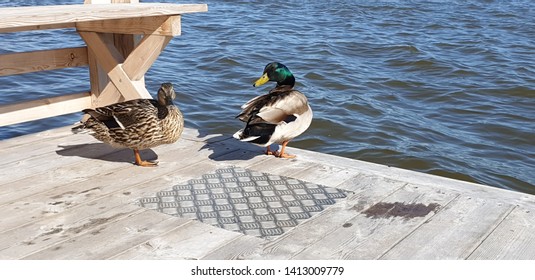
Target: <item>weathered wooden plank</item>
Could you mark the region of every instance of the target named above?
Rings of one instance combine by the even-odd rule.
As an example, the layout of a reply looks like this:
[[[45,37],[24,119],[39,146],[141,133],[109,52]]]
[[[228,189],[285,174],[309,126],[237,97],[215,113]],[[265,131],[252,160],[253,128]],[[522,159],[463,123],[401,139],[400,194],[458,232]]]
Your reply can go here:
[[[250,166],[251,169],[283,176],[290,176],[294,178],[316,183],[332,187],[340,184],[344,181],[354,177],[358,172],[354,169],[349,169],[346,167],[339,167],[335,165],[320,163],[316,161],[306,160],[301,158],[289,159],[283,159],[270,156],[265,156],[267,160],[258,164]],[[259,155],[257,156],[262,156],[263,150],[251,144],[240,142],[234,139],[228,139],[225,144],[235,146],[240,149],[247,149],[253,151]]]
[[[166,157],[171,158],[181,158],[181,161],[162,162],[163,158],[160,159],[162,166],[154,168],[143,168],[131,165],[125,169],[112,170],[116,172],[102,174],[97,177],[86,177],[87,180],[73,184],[66,184],[61,186],[61,188],[55,188],[49,189],[45,184],[45,189],[40,193],[38,189],[33,188],[37,194],[27,197],[20,197],[15,193],[13,193],[17,199],[6,195],[2,199],[10,202],[4,205],[0,206],[0,211],[4,212],[4,216],[0,217],[0,224],[4,230],[10,229],[30,222],[49,212],[50,205],[56,205],[61,202],[63,205],[67,205],[66,209],[83,201],[88,202],[87,190],[95,190],[100,196],[119,191],[129,186],[143,183],[173,172],[178,169],[206,160],[206,156],[202,156],[208,151],[197,151],[201,143],[188,143],[172,150],[167,151]],[[232,152],[224,148],[216,151],[221,154]],[[81,152],[93,155],[94,151],[87,151],[81,148]],[[93,162],[86,161],[85,164],[97,164],[98,160],[92,160]],[[138,176],[130,176],[135,173]],[[122,178],[118,182],[117,178]],[[68,197],[64,197],[66,193]]]
[[[32,134],[23,135],[7,139],[0,141],[0,157],[4,158],[7,156],[19,153],[21,150],[25,152],[32,151],[27,147],[30,146],[34,147],[39,145],[39,147],[46,146],[54,146],[63,139],[67,139],[65,140],[68,141],[76,140],[77,136],[72,137],[73,134],[70,128],[65,127],[61,127]],[[20,154],[19,157],[21,159],[25,158],[25,154]]]
[[[126,159],[131,158],[131,152],[127,150],[114,150],[110,147],[110,153],[103,156],[97,161],[82,160],[56,168],[49,169],[44,172],[36,174],[7,183],[0,186],[0,206],[5,205],[26,199],[29,197],[38,195],[39,193],[48,192],[54,189],[66,187],[70,185],[75,185],[92,178],[101,174],[103,169],[108,173],[112,173],[119,172],[119,170],[129,168],[129,165],[119,165],[114,161],[108,159],[122,157]],[[148,154],[142,153],[143,156]]]
[[[65,242],[75,237],[70,228],[79,228],[83,225],[90,224],[115,215],[113,211],[122,211],[122,206],[127,208],[136,203],[138,198],[152,195],[156,192],[169,188],[178,183],[183,183],[190,179],[197,178],[218,168],[226,163],[217,163],[217,155],[214,161],[201,160],[197,163],[191,164],[184,162],[185,167],[180,169],[174,168],[160,172],[155,172],[164,169],[150,169],[150,176],[139,174],[135,180],[131,180],[124,175],[133,173],[131,170],[120,170],[107,174],[95,179],[77,183],[78,189],[67,187],[49,193],[42,199],[34,199],[33,206],[38,208],[40,203],[48,202],[47,208],[40,213],[32,213],[32,209],[19,209],[19,220],[25,220],[32,221],[1,233],[2,238],[8,243],[0,243],[0,256],[3,254],[16,259],[53,245]],[[9,227],[9,221],[2,219],[1,228]],[[83,231],[76,232],[81,234],[91,231],[91,226]],[[46,241],[42,234],[43,228],[47,230]],[[220,150],[215,153],[225,155],[227,150]],[[120,184],[115,183],[116,178],[122,178]],[[263,159],[257,159],[250,162],[255,162]],[[29,242],[33,246],[26,246]],[[89,173],[87,177],[92,177]],[[122,188],[118,185],[123,184]]]
[[[42,213],[27,211],[17,214],[22,220],[31,221],[2,232],[2,240],[6,240],[7,243],[0,242],[1,254],[8,255],[12,258],[20,258],[27,254],[39,250],[56,243],[64,241],[75,236],[69,228],[79,228],[81,224],[88,224],[92,220],[100,220],[116,214],[111,214],[105,209],[112,209],[112,211],[127,211],[123,208],[130,209],[130,205],[136,209],[140,207],[133,204],[139,196],[152,194],[164,186],[165,180],[160,180],[156,186],[149,183],[125,184],[122,188],[115,187],[107,188],[103,184],[107,181],[101,183],[97,182],[92,186],[89,181],[79,183],[82,187],[87,189],[81,191],[69,189],[58,190],[53,197],[51,192],[46,200],[42,202],[37,201],[32,203],[35,207],[41,207]],[[51,231],[56,228],[56,232],[47,234],[46,240],[35,237],[42,237],[41,232],[43,228]],[[2,229],[14,224],[5,218],[1,223]],[[32,243],[32,247],[22,246],[27,243]],[[124,170],[116,173],[121,176]],[[46,208],[39,205],[44,203]]]
[[[159,213],[154,211],[147,210],[140,213],[135,213],[130,216],[125,218],[98,228],[94,230],[71,239],[67,242],[63,242],[25,257],[22,259],[105,259],[113,256],[118,252],[126,250],[143,242],[153,237],[164,233],[182,225],[184,221],[171,216]]]
[[[283,176],[291,176],[304,170],[315,166],[315,164],[310,162],[305,162],[296,160],[292,160],[282,159],[271,156],[263,155],[258,155],[267,159],[262,162],[255,165],[250,166],[250,169],[266,173]]]
[[[18,181],[30,176],[38,176],[58,168],[62,168],[71,164],[80,162],[86,159],[98,159],[108,154],[117,151],[104,144],[92,141],[88,143],[81,142],[63,143],[59,143],[50,148],[46,147],[36,152],[41,152],[44,150],[51,150],[55,155],[49,153],[34,156],[34,157],[12,161],[9,168],[0,168],[0,185],[10,184],[12,182]]]
[[[316,164],[316,165],[300,171],[291,175],[293,178],[300,179],[331,187],[334,187],[355,176],[355,172],[346,168],[342,168],[340,167],[323,164]]]
[[[469,257],[469,259],[488,259],[515,260],[531,260],[535,259],[535,211],[533,209],[527,209],[523,207],[517,207],[512,211]]]
[[[74,25],[75,23],[130,18],[178,15],[187,13],[206,12],[208,9],[206,4],[170,4],[148,3],[141,3],[139,4],[116,4],[110,5],[106,4],[78,5],[61,5],[0,8],[0,13],[2,20],[0,23],[0,32],[11,32],[27,30],[54,28]]]
[[[107,4],[114,3],[112,4],[121,3],[139,3],[139,0],[83,0],[84,4]]]
[[[391,179],[378,176],[371,175],[355,172],[353,177],[335,186],[337,188],[348,191],[348,193],[353,193],[369,192],[373,188],[386,188],[386,191],[390,190],[391,191],[396,190],[401,187],[406,185],[406,182]]]
[[[303,251],[323,239],[328,238],[329,234],[342,227],[357,216],[363,211],[395,193],[403,187],[406,183],[394,181],[385,181],[380,178],[374,178],[357,176],[352,179],[345,182],[348,186],[352,186],[355,193],[348,195],[347,199],[336,203],[323,211],[302,223],[273,241],[267,242],[263,248],[259,248],[255,244],[255,248],[249,250],[249,255],[236,255],[240,258],[255,259],[289,259]],[[317,259],[324,259],[328,256],[322,256]],[[223,250],[230,251],[229,247]]]
[[[251,169],[283,176],[290,176],[294,178],[333,187],[353,177],[357,172],[332,165],[328,165],[312,161],[297,159],[282,159],[271,156],[267,156],[268,159],[264,162],[250,167]],[[248,144],[237,142],[241,148],[247,148]]]
[[[292,176],[297,173],[301,172],[306,169],[320,166],[316,163],[298,160],[299,159],[283,159],[263,154],[264,149],[248,143],[241,142],[229,136],[218,136],[216,137],[208,138],[204,137],[200,139],[209,143],[220,143],[223,145],[239,150],[238,152],[224,156],[220,159],[225,161],[232,165],[244,167],[247,166],[249,169],[281,176]],[[262,159],[256,162],[251,162],[251,159]]]
[[[78,47],[76,48],[69,48],[50,50],[4,54],[0,54],[0,61],[3,61],[0,65],[0,76],[4,76],[34,72],[84,66],[88,64],[87,47]]]
[[[80,93],[76,94],[73,94],[47,98],[19,103],[0,106],[0,127],[3,126],[45,118],[76,112],[91,106],[91,101],[89,93]]]
[[[144,211],[135,205],[127,204],[114,204],[107,200],[101,200],[96,202],[81,205],[77,211],[67,211],[54,215],[51,214],[44,219],[38,219],[33,223],[2,233],[2,237],[0,240],[0,259],[19,259],[36,252],[56,245],[80,235],[96,231],[110,223],[133,215]]]
[[[344,222],[330,225],[334,230],[303,250],[291,256],[292,259],[375,259],[381,256],[389,249],[433,216],[440,208],[445,206],[459,195],[452,193],[445,193],[439,190],[429,188],[410,186],[405,186],[380,202],[367,209],[355,217]],[[344,211],[355,211],[350,208]]]
[[[75,22],[67,22],[69,23],[48,24],[40,25],[42,24],[27,26],[15,27],[11,27],[1,28],[0,33],[17,32],[28,31],[43,30],[54,29],[75,28]],[[0,13],[3,12],[0,9]]]
[[[451,203],[434,216],[382,256],[380,259],[464,259],[468,257],[474,250],[496,227],[512,210],[514,206],[504,203],[497,204],[473,197],[461,196],[460,198]]]
[[[234,239],[220,247],[215,249],[211,252],[202,257],[202,259],[211,260],[234,260],[246,258],[257,250],[260,250],[266,240],[258,238],[253,236],[246,235],[242,235],[235,239]]]
[[[78,235],[90,233],[100,227],[105,226],[127,216],[143,211],[140,207],[129,201],[131,197],[135,197],[149,188],[147,185],[140,185],[136,187],[124,186],[126,188],[106,197],[93,200],[89,198],[87,203],[74,204],[68,201],[61,203],[58,196],[58,203],[50,207],[48,213],[32,222],[2,233],[2,239],[0,239],[0,257],[14,259],[18,259],[36,252],[64,242],[73,242],[72,239],[76,239]],[[84,192],[90,197],[100,195],[98,188]],[[65,193],[64,198],[73,194]],[[182,219],[182,223],[188,220]]]
[[[29,145],[46,141],[54,141],[71,135],[73,133],[68,130],[64,127],[38,132],[34,134],[26,134],[2,140],[0,140],[0,156],[4,154],[9,154],[8,150],[15,151],[22,147]]]
[[[201,258],[215,248],[217,248],[243,235],[236,232],[226,230],[196,221],[192,221],[182,226],[174,229],[162,235],[160,235],[126,251],[113,256],[111,259],[179,259],[196,260]]]
[[[25,145],[20,145],[15,148],[7,149],[0,151],[0,155],[5,161],[5,163],[14,164],[20,161],[25,161],[33,160],[37,157],[48,157],[59,150],[63,149],[76,148],[80,144],[90,144],[95,143],[98,141],[87,134],[73,134],[72,132],[68,132],[70,137],[52,138],[45,138],[40,141],[35,142],[30,142]],[[1,167],[0,170],[4,170]]]
[[[104,33],[133,34],[149,34],[169,36],[179,36],[181,33],[180,16],[157,16],[153,17],[144,17],[120,19],[100,21],[81,22],[76,24],[77,31],[101,32]]]

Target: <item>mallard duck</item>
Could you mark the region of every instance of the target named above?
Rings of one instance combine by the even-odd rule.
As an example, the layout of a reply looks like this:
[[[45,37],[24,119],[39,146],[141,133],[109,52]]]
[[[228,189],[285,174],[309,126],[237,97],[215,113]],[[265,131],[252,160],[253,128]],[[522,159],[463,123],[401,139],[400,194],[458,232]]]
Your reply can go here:
[[[298,136],[308,129],[311,123],[313,115],[312,110],[308,103],[306,96],[302,93],[294,89],[295,79],[290,70],[283,64],[277,62],[273,62],[266,65],[262,76],[252,85],[255,87],[261,86],[269,81],[277,82],[276,87],[270,90],[268,94],[263,95],[253,98],[241,106],[242,110],[240,114],[236,117],[247,124],[245,128],[236,132],[233,137],[242,141],[249,142],[263,147],[267,147],[266,154],[282,158],[294,158],[296,155],[290,155],[285,153],[285,149],[289,141]],[[281,151],[270,151],[270,145],[274,143],[281,144]]]
[[[184,121],[182,113],[173,103],[176,94],[171,83],[163,83],[158,91],[157,100],[149,99],[139,99],[131,100],[93,109],[84,109],[83,113],[90,115],[82,124],[73,128],[73,132],[87,131],[95,138],[114,147],[129,148],[133,150],[135,157],[135,164],[141,166],[156,166],[158,162],[145,161],[140,158],[139,150],[146,149],[158,146],[162,144],[168,144],[176,142],[179,138],[183,130],[184,125]]]

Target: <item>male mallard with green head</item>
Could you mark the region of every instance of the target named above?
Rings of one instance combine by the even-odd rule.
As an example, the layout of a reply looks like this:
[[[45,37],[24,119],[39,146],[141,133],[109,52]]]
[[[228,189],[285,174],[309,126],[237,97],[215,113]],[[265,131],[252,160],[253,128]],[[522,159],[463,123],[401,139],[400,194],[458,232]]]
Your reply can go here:
[[[142,166],[156,166],[157,162],[142,161],[138,150],[146,149],[158,146],[162,144],[168,144],[176,142],[179,138],[183,130],[184,124],[183,116],[180,110],[173,104],[176,94],[171,83],[163,83],[158,91],[158,96],[157,100],[149,99],[139,99],[131,100],[93,109],[86,109],[82,111],[90,116],[81,125],[77,126],[72,129],[74,133],[85,130],[89,131],[91,135],[97,139],[114,147],[129,148],[134,151],[135,159],[135,164]]]
[[[263,147],[267,147],[266,154],[284,158],[294,158],[294,155],[285,154],[285,148],[289,141],[303,133],[310,126],[313,115],[312,110],[308,103],[306,96],[293,88],[295,84],[295,78],[288,68],[283,64],[276,62],[271,62],[265,68],[262,76],[252,86],[257,87],[271,81],[277,82],[277,86],[270,90],[268,94],[256,97],[250,100],[241,107],[243,111],[236,117],[247,124],[245,128],[240,130],[233,135],[236,139],[243,141],[252,143]],[[270,145],[274,143],[281,144],[281,151],[270,151]]]

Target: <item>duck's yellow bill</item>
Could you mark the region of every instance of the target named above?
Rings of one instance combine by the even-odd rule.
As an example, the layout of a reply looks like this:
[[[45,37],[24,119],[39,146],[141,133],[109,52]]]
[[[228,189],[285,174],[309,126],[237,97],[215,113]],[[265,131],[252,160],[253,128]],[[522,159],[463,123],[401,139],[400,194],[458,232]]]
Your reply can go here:
[[[255,87],[257,87],[262,85],[268,82],[269,80],[267,73],[266,73],[262,75],[262,77],[257,80],[253,85]]]

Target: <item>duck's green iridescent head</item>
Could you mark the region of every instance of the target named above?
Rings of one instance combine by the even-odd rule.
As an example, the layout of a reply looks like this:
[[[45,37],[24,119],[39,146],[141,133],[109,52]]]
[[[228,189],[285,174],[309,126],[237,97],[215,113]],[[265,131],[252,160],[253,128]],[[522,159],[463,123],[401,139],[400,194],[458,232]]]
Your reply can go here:
[[[267,64],[264,70],[262,77],[257,80],[252,86],[257,87],[266,83],[269,81],[273,81],[277,82],[277,86],[286,85],[293,87],[295,83],[295,79],[293,75],[289,69],[284,65],[280,63],[276,62],[272,62]]]

